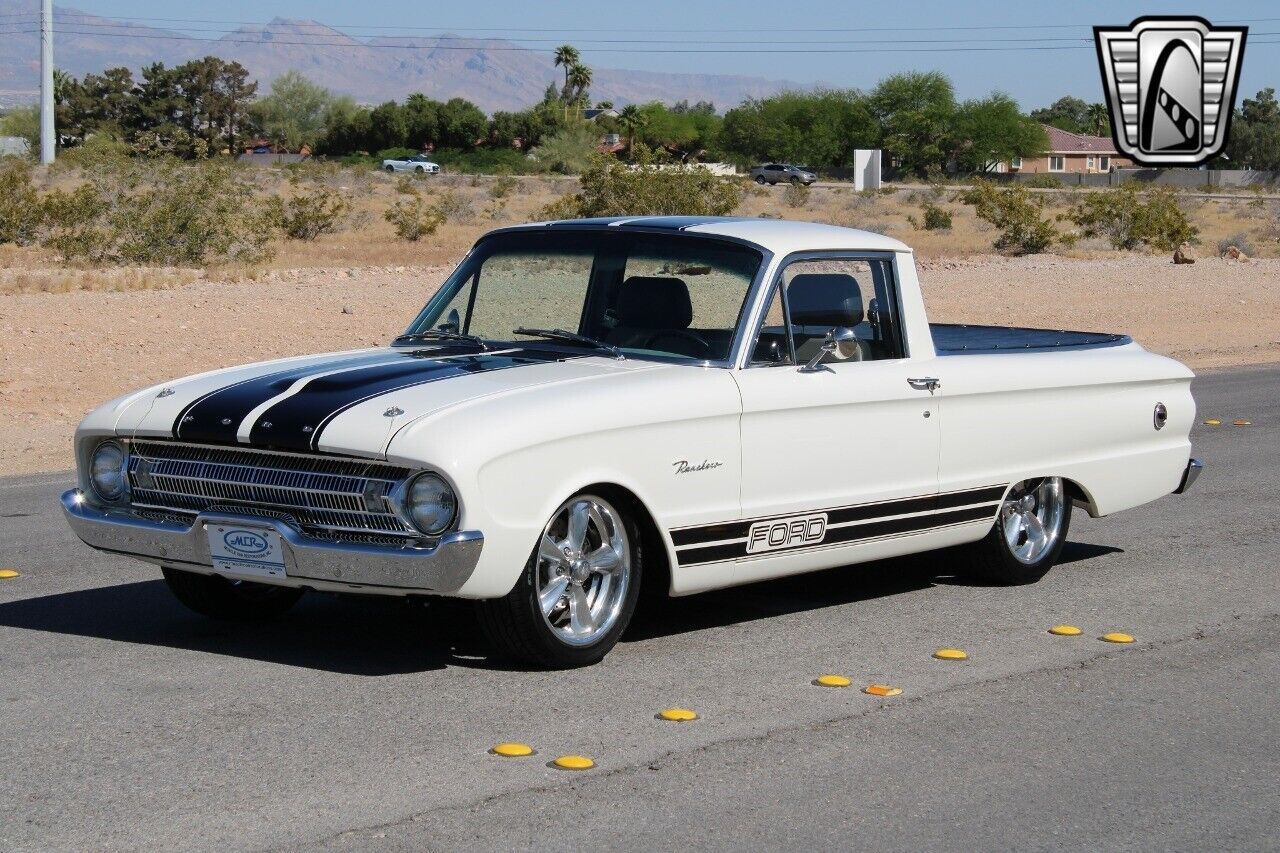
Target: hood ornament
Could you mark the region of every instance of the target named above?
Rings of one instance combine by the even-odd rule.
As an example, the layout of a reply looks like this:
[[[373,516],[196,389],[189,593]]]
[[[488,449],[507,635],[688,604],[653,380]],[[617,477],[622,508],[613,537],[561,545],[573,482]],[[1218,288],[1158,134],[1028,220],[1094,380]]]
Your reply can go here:
[[[392,406],[384,411],[383,417],[394,418],[404,414],[404,410],[396,406]]]

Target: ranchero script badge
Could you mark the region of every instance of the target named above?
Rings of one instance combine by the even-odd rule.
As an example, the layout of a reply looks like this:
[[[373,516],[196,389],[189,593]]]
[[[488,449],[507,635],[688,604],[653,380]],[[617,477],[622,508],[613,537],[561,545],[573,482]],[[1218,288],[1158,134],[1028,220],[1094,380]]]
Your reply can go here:
[[[672,463],[675,475],[693,473],[715,469],[722,466],[723,462],[705,460],[697,464],[691,464],[686,460],[679,460]]]
[[[1198,166],[1220,153],[1226,144],[1247,34],[1247,27],[1215,27],[1202,18],[1153,16],[1136,19],[1129,28],[1094,27],[1096,47],[1111,118],[1113,141],[1119,150],[1144,166]]]

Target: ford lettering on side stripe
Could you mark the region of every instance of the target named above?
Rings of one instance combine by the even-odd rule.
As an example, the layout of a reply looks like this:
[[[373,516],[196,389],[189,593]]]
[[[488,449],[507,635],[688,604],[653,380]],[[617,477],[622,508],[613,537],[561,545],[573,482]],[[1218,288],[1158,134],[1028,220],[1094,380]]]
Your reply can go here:
[[[827,524],[827,515],[822,513],[758,522],[751,526],[748,536],[747,553],[752,554],[804,545],[818,544],[824,540]]]

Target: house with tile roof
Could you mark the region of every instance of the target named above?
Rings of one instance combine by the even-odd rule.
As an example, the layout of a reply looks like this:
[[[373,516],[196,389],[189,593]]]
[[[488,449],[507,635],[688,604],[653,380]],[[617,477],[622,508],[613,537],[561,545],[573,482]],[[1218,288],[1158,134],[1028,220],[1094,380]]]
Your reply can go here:
[[[1049,147],[1041,157],[1015,158],[1011,163],[1001,164],[1001,171],[1028,174],[1104,174],[1118,168],[1133,166],[1133,161],[1117,151],[1112,140],[1108,138],[1074,133],[1047,125],[1042,125],[1049,139]]]

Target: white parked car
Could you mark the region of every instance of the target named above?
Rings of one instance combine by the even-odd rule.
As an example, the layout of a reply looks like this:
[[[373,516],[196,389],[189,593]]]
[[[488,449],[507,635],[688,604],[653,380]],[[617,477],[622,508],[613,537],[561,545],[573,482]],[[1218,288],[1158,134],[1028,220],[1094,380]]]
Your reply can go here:
[[[753,219],[654,217],[545,223],[502,229],[482,238],[402,335],[385,347],[268,362],[198,374],[124,396],[89,413],[76,432],[79,486],[62,496],[74,532],[93,547],[157,563],[180,601],[211,617],[240,619],[278,615],[307,590],[473,598],[499,653],[546,666],[582,666],[603,657],[629,624],[641,589],[676,595],[948,547],[947,567],[1006,584],[1035,581],[1055,563],[1076,507],[1099,517],[1187,489],[1201,469],[1188,444],[1195,411],[1188,369],[1117,334],[929,324],[909,247],[885,236],[825,225]]]
[[[440,166],[423,155],[416,155],[403,159],[383,159],[382,164],[383,171],[390,172],[406,171],[424,174],[436,174],[440,172]]]

